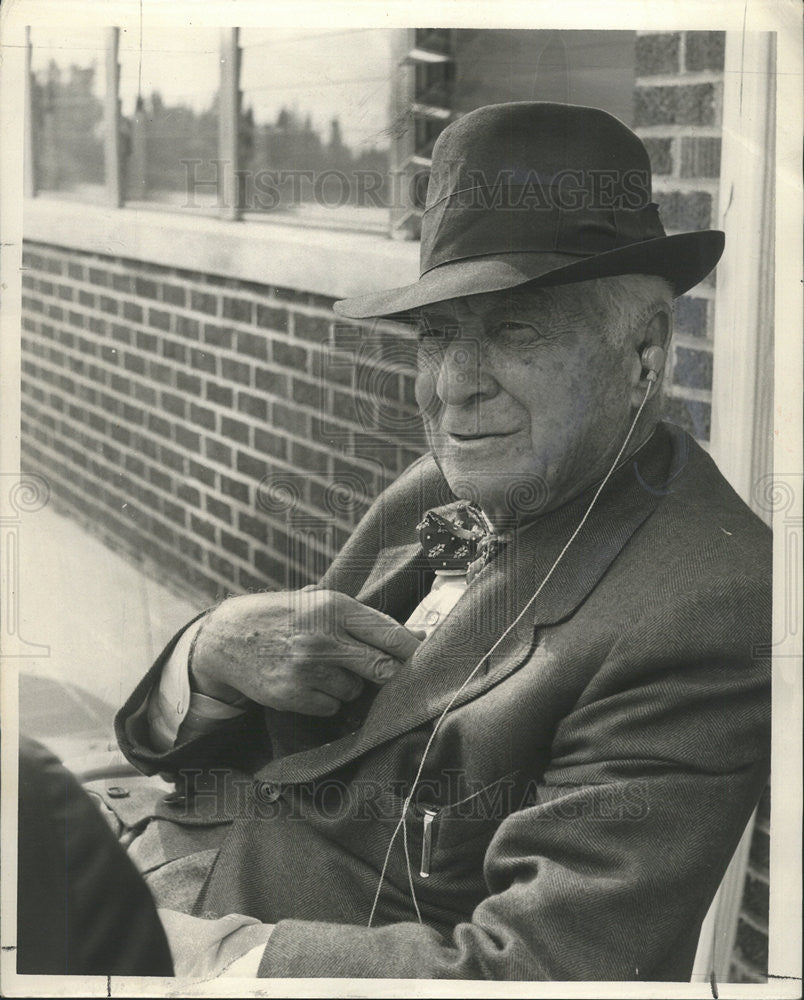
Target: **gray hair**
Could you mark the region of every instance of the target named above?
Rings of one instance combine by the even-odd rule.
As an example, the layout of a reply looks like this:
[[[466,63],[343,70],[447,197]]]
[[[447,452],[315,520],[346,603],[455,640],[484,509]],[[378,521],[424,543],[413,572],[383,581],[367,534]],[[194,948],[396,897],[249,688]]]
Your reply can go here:
[[[638,274],[601,278],[583,283],[593,294],[602,313],[606,318],[606,333],[613,344],[621,344],[630,333],[648,320],[659,307],[667,307],[672,315],[673,301],[673,290],[668,281],[658,276]]]

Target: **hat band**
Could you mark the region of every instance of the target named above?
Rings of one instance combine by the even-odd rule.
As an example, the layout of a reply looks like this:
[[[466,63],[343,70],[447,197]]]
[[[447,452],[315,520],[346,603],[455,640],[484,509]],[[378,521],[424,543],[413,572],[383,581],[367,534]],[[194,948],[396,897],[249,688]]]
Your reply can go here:
[[[595,255],[666,235],[658,214],[658,206],[653,202],[635,209],[622,206],[596,207],[580,204],[576,208],[548,198],[539,203],[501,199],[501,203],[491,207],[478,201],[473,206],[467,199],[467,191],[460,191],[438,202],[426,211],[421,244],[421,274],[442,264],[470,257],[519,252],[554,252],[585,256]]]

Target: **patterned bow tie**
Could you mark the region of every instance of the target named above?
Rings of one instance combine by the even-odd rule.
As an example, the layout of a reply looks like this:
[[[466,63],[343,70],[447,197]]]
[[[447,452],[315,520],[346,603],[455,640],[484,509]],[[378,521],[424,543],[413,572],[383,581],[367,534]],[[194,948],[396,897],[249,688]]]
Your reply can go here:
[[[421,523],[417,524],[417,532],[425,555],[435,569],[460,570],[468,574],[470,580],[501,548],[508,538],[497,534],[486,516],[478,506],[468,501],[459,501],[428,511]]]

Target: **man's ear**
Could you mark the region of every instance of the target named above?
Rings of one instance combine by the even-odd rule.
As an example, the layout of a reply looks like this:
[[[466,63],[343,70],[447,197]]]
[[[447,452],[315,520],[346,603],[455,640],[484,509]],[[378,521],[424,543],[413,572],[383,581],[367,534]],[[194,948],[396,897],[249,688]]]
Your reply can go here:
[[[661,304],[646,323],[643,332],[643,346],[659,346],[667,353],[672,335],[672,310],[668,304]]]
[[[659,347],[663,352],[666,359],[672,334],[672,310],[668,303],[658,306],[645,323],[642,328],[635,344],[637,356],[634,363],[634,369],[636,376],[633,384],[634,388],[632,403],[635,406],[639,405],[647,385],[646,373],[642,361],[644,353],[649,347]],[[657,373],[658,378],[653,385],[659,385],[662,379],[664,366],[664,361],[660,369]]]

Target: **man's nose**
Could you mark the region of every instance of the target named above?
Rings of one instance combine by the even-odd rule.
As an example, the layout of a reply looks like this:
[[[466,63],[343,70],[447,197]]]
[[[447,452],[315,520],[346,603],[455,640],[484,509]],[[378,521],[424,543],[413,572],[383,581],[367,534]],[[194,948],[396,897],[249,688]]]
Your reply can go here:
[[[461,405],[478,395],[487,396],[493,394],[497,385],[484,362],[482,344],[476,337],[459,337],[446,346],[441,357],[436,384],[436,393],[442,402],[449,405]]]

